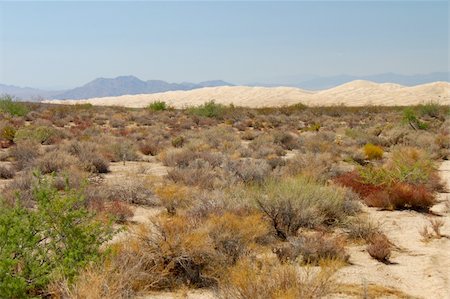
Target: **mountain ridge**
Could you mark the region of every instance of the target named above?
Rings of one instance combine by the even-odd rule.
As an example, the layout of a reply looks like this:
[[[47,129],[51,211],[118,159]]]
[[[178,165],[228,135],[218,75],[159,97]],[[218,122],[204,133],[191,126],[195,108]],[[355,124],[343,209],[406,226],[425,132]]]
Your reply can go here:
[[[113,78],[97,78],[81,86],[66,90],[52,91],[26,87],[19,87],[11,85],[0,84],[0,94],[8,94],[26,100],[39,100],[43,98],[50,99],[77,99],[142,94],[150,94],[171,91],[196,89],[206,87],[229,86],[234,86],[236,85],[222,80],[214,80],[195,83],[188,82],[172,83],[161,80],[150,80],[144,81],[132,75],[120,76]],[[299,83],[277,84],[265,84],[263,83],[245,84],[245,86],[269,87],[295,87],[305,89],[311,91],[318,91],[335,87],[357,80],[363,80],[376,83],[399,84],[406,86],[412,86],[439,81],[449,82],[450,72],[436,72],[427,74],[405,75],[393,73],[387,73],[365,76],[340,75],[327,77],[309,76],[293,76],[288,79],[292,82],[297,79],[305,81]]]

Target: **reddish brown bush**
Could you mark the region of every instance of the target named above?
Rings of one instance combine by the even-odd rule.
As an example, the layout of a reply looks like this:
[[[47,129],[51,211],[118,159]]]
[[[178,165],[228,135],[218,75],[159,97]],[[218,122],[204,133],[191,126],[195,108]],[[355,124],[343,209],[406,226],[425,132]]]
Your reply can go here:
[[[382,186],[375,186],[377,185],[363,183],[358,173],[356,172],[349,172],[335,179],[337,183],[350,188],[364,198],[364,201],[368,206],[394,210],[401,209],[409,209],[421,211],[426,211],[437,202],[435,196],[425,185],[415,185],[407,183],[403,183],[397,182],[390,185]]]
[[[335,183],[336,182],[341,185],[349,188],[363,197],[367,197],[380,192],[384,189],[380,186],[377,186],[370,184],[363,183],[357,171],[353,171],[349,172],[343,174],[335,179]]]
[[[416,210],[427,210],[436,203],[436,199],[433,193],[432,193],[423,185],[414,185],[403,183],[396,183],[388,189],[389,194],[390,202],[394,209],[399,209],[408,208]]]

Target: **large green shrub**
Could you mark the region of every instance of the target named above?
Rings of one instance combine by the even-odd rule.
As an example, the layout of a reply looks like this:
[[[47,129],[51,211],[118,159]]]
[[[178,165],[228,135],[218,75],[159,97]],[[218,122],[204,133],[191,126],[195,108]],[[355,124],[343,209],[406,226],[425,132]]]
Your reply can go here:
[[[28,127],[23,127],[16,131],[15,135],[14,140],[15,143],[19,142],[23,140],[28,140],[44,144],[45,143],[52,137],[56,135],[57,131],[54,128],[46,126],[41,126],[35,127],[30,126]]]
[[[169,108],[165,101],[156,101],[154,102],[153,102],[148,105],[148,109],[152,111],[163,111],[168,109]]]
[[[18,102],[12,100],[14,99],[10,96],[6,95],[0,97],[0,112],[3,112],[8,113],[14,116],[22,116],[26,115],[29,111],[29,110],[25,104]]]
[[[226,108],[224,105],[215,103],[214,101],[210,101],[201,105],[189,108],[188,113],[198,116],[213,118],[220,118],[224,115]]]
[[[83,266],[100,257],[100,245],[111,238],[113,232],[109,224],[105,224],[95,220],[94,215],[83,207],[83,197],[76,190],[57,191],[51,187],[51,182],[39,178],[34,190],[36,205],[34,209],[23,208],[18,202],[13,208],[0,200],[0,298],[18,298],[41,295],[47,285],[51,280],[63,277],[70,281]]]

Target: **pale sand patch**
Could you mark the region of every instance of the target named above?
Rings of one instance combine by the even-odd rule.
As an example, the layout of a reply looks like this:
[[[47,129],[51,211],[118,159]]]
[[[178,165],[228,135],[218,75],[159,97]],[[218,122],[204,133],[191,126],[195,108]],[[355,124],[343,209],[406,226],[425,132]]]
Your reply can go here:
[[[254,107],[280,106],[301,103],[312,106],[319,105],[326,106],[344,104],[348,106],[380,105],[386,106],[391,105],[413,105],[431,101],[435,101],[445,105],[450,105],[450,82],[436,82],[409,87],[388,83],[380,84],[368,81],[358,80],[329,89],[320,91],[308,91],[291,87],[262,87],[232,86],[210,87],[185,91],[172,91],[160,93],[84,99],[80,100],[52,100],[43,102],[59,104],[77,104],[88,103],[101,106],[121,106],[139,108],[144,107],[155,101],[164,101],[177,108],[202,104],[212,100],[222,104],[233,104],[237,106]]]

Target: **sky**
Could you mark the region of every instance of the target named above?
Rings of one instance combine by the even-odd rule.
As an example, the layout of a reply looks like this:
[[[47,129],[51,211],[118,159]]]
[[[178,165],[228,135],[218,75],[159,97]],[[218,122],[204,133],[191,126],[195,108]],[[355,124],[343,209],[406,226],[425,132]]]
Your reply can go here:
[[[175,82],[221,79],[235,83],[282,81],[287,78],[301,78],[305,75],[327,76],[340,74],[367,75],[389,72],[404,74],[430,73],[449,70],[449,5],[447,1],[373,1],[253,2],[143,2],[35,2],[0,2],[0,83],[41,88],[68,88],[78,86],[98,77],[114,77],[122,75],[134,75],[144,80],[157,79]]]

